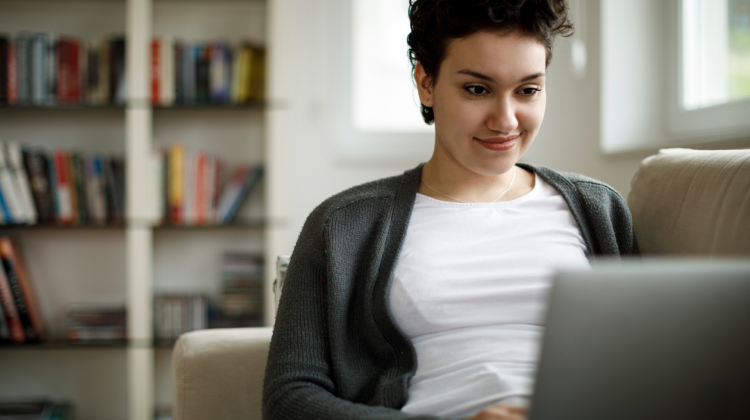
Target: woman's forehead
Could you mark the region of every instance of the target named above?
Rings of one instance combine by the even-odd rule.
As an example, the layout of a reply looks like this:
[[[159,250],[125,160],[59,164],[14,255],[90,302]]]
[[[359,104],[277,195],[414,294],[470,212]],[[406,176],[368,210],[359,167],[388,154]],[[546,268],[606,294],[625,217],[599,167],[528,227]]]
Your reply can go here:
[[[445,72],[452,74],[470,74],[474,72],[493,78],[504,79],[523,78],[531,74],[544,74],[546,65],[546,49],[543,44],[533,37],[515,32],[509,34],[497,32],[480,31],[464,37],[452,40],[447,46],[445,58],[441,66],[441,75]]]

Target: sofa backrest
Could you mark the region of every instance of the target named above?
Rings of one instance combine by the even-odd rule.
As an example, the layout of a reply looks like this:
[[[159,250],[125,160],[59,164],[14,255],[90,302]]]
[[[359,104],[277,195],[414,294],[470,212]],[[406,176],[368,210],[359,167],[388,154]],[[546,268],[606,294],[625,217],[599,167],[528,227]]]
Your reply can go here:
[[[725,257],[750,256],[750,150],[736,150],[702,151],[686,149],[662,149],[659,153],[643,160],[631,183],[631,190],[627,200],[632,214],[636,238],[643,254]]]

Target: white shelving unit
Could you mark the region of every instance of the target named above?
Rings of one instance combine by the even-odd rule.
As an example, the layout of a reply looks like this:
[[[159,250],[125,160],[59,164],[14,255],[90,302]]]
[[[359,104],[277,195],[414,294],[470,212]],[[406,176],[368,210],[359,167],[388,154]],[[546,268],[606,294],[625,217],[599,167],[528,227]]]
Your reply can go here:
[[[99,419],[153,420],[156,407],[168,405],[171,399],[170,378],[171,349],[153,346],[152,302],[154,294],[172,292],[201,292],[215,297],[219,289],[221,254],[228,251],[264,253],[266,260],[265,325],[272,325],[274,312],[271,286],[279,239],[285,234],[278,224],[281,200],[274,185],[281,178],[276,164],[281,157],[274,139],[278,137],[278,109],[229,108],[163,109],[150,106],[150,43],[153,36],[167,35],[189,41],[248,40],[267,46],[267,99],[275,102],[273,70],[278,64],[278,55],[273,52],[279,18],[277,0],[0,0],[0,31],[14,35],[22,30],[65,33],[87,39],[119,33],[127,35],[127,56],[128,100],[124,109],[24,109],[0,108],[0,138],[53,149],[65,148],[123,154],[126,160],[126,187],[127,219],[124,227],[98,228],[0,228],[12,234],[21,246],[47,327],[53,338],[62,337],[66,305],[78,303],[127,304],[129,341],[127,347],[96,347],[86,348],[30,346],[0,347],[0,397],[44,396],[73,402],[78,420]],[[151,204],[143,191],[153,181],[148,164],[154,147],[164,147],[178,141],[195,150],[199,148],[221,156],[229,164],[250,161],[264,163],[265,171],[261,184],[254,190],[240,215],[270,221],[258,227],[164,229],[146,224]]]

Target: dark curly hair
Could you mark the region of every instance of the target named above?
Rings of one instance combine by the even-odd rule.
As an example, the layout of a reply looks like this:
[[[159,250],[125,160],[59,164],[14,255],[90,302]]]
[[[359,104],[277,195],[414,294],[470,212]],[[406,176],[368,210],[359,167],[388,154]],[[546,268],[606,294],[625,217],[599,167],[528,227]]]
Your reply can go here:
[[[453,39],[464,37],[483,30],[507,32],[519,32],[534,37],[546,47],[546,66],[551,62],[554,39],[559,35],[570,36],[573,32],[573,25],[568,18],[568,9],[567,0],[410,0],[409,13],[411,24],[411,32],[407,38],[409,59],[412,65],[412,72],[418,61],[422,65],[427,75],[435,82],[438,76],[440,65],[444,59],[448,44]],[[428,125],[434,122],[433,108],[422,105],[421,111],[424,120]]]

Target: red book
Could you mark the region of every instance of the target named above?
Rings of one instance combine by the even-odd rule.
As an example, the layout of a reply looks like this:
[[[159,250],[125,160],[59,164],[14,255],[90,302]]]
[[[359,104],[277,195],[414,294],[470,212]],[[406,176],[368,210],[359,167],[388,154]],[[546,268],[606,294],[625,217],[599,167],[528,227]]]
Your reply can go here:
[[[2,306],[11,335],[11,342],[16,343],[22,343],[26,341],[26,337],[24,331],[23,326],[14,302],[14,296],[4,270],[0,268],[0,306]]]
[[[41,316],[34,292],[24,265],[16,248],[8,236],[0,237],[0,256],[5,273],[12,289],[15,286],[19,287],[23,295],[25,306],[23,308],[16,306],[22,321],[26,315],[31,325],[24,325],[25,333],[27,341],[41,341],[44,337],[44,330]]]
[[[79,43],[74,39],[66,37],[60,37],[57,42],[56,50],[57,60],[57,99],[58,103],[69,104],[74,104],[79,102],[81,92],[80,85],[80,50]]]
[[[205,203],[207,199],[207,191],[208,187],[206,184],[208,167],[208,158],[205,152],[200,152],[198,153],[195,178],[196,182],[195,194],[194,198],[197,224],[203,224],[207,222],[207,215],[205,211],[206,209]]]
[[[158,105],[160,102],[160,86],[161,82],[160,77],[160,41],[157,39],[153,39],[151,45],[151,96],[153,105]]]
[[[71,193],[71,186],[66,153],[58,150],[54,155],[54,163],[58,213],[58,220],[64,224],[71,224],[73,221],[73,215]]]
[[[15,104],[18,100],[18,80],[17,53],[16,42],[11,39],[8,44],[7,57],[7,96],[8,104]]]

